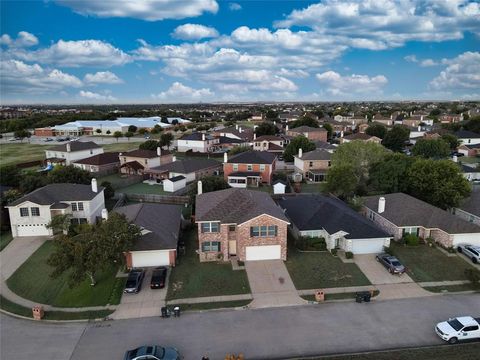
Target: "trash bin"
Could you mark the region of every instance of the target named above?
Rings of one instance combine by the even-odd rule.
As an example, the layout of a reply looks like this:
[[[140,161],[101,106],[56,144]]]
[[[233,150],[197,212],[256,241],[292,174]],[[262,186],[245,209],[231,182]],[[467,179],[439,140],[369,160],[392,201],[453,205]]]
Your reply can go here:
[[[165,318],[169,317],[169,312],[167,307],[162,307],[161,310],[161,317]]]
[[[363,296],[365,302],[370,302],[371,298],[371,293],[369,292],[365,292],[364,294],[364,298]]]
[[[325,295],[324,291],[320,290],[316,290],[318,291],[315,291],[315,300],[318,302],[323,302],[325,299]]]
[[[180,308],[179,306],[175,306],[173,309],[174,316],[176,317],[180,317]]]
[[[42,306],[38,305],[32,307],[32,313],[34,320],[41,320],[44,316],[44,310]]]
[[[362,294],[363,293],[357,292],[356,294],[355,301],[358,303],[362,303],[364,298]]]

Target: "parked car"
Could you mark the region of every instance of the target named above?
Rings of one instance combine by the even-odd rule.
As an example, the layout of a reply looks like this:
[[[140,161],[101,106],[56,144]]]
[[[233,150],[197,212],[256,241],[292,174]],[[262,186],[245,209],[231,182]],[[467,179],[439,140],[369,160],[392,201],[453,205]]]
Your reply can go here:
[[[131,270],[128,276],[124,292],[127,293],[137,293],[141,290],[142,282],[144,278],[145,274],[145,270],[141,269],[135,269]]]
[[[278,158],[279,161],[283,161],[284,160],[283,155],[279,155]]]
[[[406,271],[406,269],[400,262],[397,258],[388,254],[379,254],[376,256],[376,260],[380,262],[391,274],[397,274],[401,275],[402,274]]]
[[[459,152],[452,152],[451,154],[452,158],[453,156],[462,157],[464,156],[464,154]]]
[[[165,287],[165,283],[167,274],[167,268],[165,267],[159,267],[155,269],[154,270],[152,274],[150,286],[151,289],[160,289]]]
[[[476,264],[480,262],[480,246],[478,246],[467,244],[460,244],[456,247],[458,252],[463,254],[469,258],[470,258],[472,262]]]
[[[56,141],[61,142],[66,141],[65,138],[57,138]]]
[[[50,142],[54,140],[52,138],[48,138],[48,137],[44,139],[44,142]]]
[[[177,349],[172,347],[164,347],[156,345],[146,345],[127,351],[125,354],[124,360],[180,360],[180,355]]]
[[[474,318],[470,316],[462,316],[464,317],[451,318],[446,321],[438,323],[435,328],[435,331],[439,337],[451,344],[454,344],[461,340],[467,340],[480,339],[480,318]]]

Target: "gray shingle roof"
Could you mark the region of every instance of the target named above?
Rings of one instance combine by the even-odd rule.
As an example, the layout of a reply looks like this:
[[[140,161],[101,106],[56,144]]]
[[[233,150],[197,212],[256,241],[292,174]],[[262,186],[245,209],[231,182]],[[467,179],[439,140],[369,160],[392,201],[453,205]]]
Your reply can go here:
[[[471,131],[465,130],[462,130],[455,132],[455,136],[456,136],[461,139],[464,138],[480,138],[480,134]]]
[[[71,145],[70,146],[71,152],[78,151],[86,150],[91,149],[100,148],[102,147],[95,143],[90,141],[86,142],[76,141],[72,141],[67,143],[66,143],[49,148],[48,150],[52,151],[67,152],[67,144]]]
[[[277,156],[277,155],[264,151],[246,151],[233,156],[228,160],[228,163],[233,163],[254,164],[272,164]]]
[[[306,194],[304,195],[289,196],[284,197],[278,201],[279,205],[286,210],[286,214],[291,220],[294,225],[301,231],[325,229],[329,234],[333,234],[339,231],[344,231],[348,233],[344,238],[351,239],[362,239],[390,237],[387,233],[380,229],[375,224],[353,210],[340,200],[322,195],[318,194]]]
[[[201,194],[196,196],[196,221],[219,221],[226,224],[231,223],[241,224],[262,214],[266,214],[284,221],[289,222],[283,212],[275,203],[267,193],[243,189],[233,188]]]
[[[323,132],[327,131],[326,129],[322,128],[317,128],[306,126],[302,126],[298,127],[289,129],[289,131],[300,133],[311,132]]]
[[[383,195],[364,197],[364,205],[378,214],[378,201],[381,196],[386,198],[385,211],[378,215],[383,217],[399,227],[410,226],[422,226],[428,228],[438,228],[450,234],[465,233],[480,233],[480,227],[466,221],[441,209],[431,205],[425,202],[403,193],[394,193]]]
[[[321,141],[313,141],[317,149],[334,150],[337,148],[331,144],[327,142]]]
[[[157,151],[152,150],[136,149],[121,154],[122,156],[133,157],[141,158],[145,158],[149,159],[150,158],[154,158],[158,157]],[[167,151],[162,149],[161,152],[161,156],[165,155],[170,154],[170,151]]]
[[[184,135],[179,139],[183,140],[202,141],[203,135],[205,136],[205,140],[212,140],[214,137],[212,135],[198,132],[194,132],[194,133]]]
[[[316,149],[314,150],[303,154],[301,160],[330,160],[332,156],[332,154],[323,149]],[[298,157],[298,156],[299,155],[295,156]]]
[[[157,172],[165,171],[183,174],[187,174],[205,169],[216,167],[221,167],[223,164],[213,159],[186,159],[184,160],[177,161],[156,167],[150,169]]]
[[[151,232],[145,233],[136,243],[132,249],[133,251],[150,250],[176,249],[180,232],[181,218],[181,206],[162,204],[145,203],[141,204],[133,204],[117,208],[113,211],[125,215],[129,221],[146,230]]]
[[[62,183],[57,183],[55,184],[50,184],[35,190],[11,203],[9,206],[15,206],[24,202],[29,201],[41,205],[51,205],[55,203],[66,201],[87,201],[91,200],[101,192],[104,188],[100,186],[98,188],[99,192],[97,193],[93,192],[90,185]]]
[[[119,157],[119,152],[106,152],[104,153],[95,155],[87,158],[74,161],[74,163],[80,164],[91,165],[97,165],[97,166],[115,163],[119,163],[120,162]]]
[[[474,215],[479,216],[480,216],[480,191],[475,191],[471,193],[470,197],[466,199],[462,205],[459,208]]]

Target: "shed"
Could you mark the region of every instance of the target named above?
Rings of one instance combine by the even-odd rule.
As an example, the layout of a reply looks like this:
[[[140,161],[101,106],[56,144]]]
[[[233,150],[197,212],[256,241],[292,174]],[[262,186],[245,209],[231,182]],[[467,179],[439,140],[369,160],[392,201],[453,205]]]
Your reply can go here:
[[[287,186],[286,182],[285,182],[281,180],[278,180],[273,183],[273,188],[274,194],[285,194],[286,190],[286,186]]]
[[[177,191],[186,187],[186,179],[183,175],[179,175],[168,179],[163,180],[163,190],[166,192],[173,192]]]

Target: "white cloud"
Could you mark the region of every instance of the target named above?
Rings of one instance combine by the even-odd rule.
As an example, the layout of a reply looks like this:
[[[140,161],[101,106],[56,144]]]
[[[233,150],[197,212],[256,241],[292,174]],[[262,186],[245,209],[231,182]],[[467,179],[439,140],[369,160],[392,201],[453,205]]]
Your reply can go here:
[[[98,93],[87,91],[81,90],[77,95],[83,99],[87,99],[91,101],[98,102],[110,102],[118,100],[114,97],[108,94],[104,95]]]
[[[443,64],[448,64],[448,66],[436,77],[430,82],[430,88],[434,90],[448,90],[471,89],[480,90],[480,52],[466,52],[454,58],[441,60]]]
[[[299,69],[291,69],[281,68],[278,74],[286,77],[301,78],[305,78],[309,76],[309,73],[303,70]]]
[[[348,96],[351,94],[361,94],[370,95],[373,93],[381,93],[383,88],[388,82],[387,78],[383,75],[379,75],[371,77],[364,75],[359,75],[355,74],[343,76],[336,72],[332,71],[316,74],[317,81],[325,85],[327,92],[336,96]]]
[[[185,24],[177,27],[172,34],[172,36],[178,39],[189,40],[198,40],[204,38],[212,38],[220,36],[218,32],[215,28],[197,24]]]
[[[97,72],[93,74],[89,73],[85,75],[84,79],[85,83],[92,84],[118,84],[123,83],[123,80],[113,73],[109,71],[104,71],[106,72]]]
[[[405,56],[404,58],[407,62],[418,63],[418,59],[417,59],[416,55],[407,55],[409,56]]]
[[[74,76],[63,72],[57,69],[48,70],[43,68],[38,64],[30,65],[18,60],[5,60],[0,62],[0,72],[2,87],[2,92],[9,93],[45,93],[60,90],[67,87],[78,87],[82,86],[82,81]]]
[[[198,0],[190,1],[168,0],[120,0],[110,1],[88,0],[56,0],[58,4],[68,7],[83,15],[94,15],[100,17],[126,17],[135,18],[148,21],[154,21],[168,19],[180,19],[200,16],[205,12],[216,13],[218,10],[218,3],[214,0]]]
[[[432,59],[425,59],[420,62],[420,66],[425,67],[430,67],[439,65],[439,63]]]
[[[159,100],[162,100],[174,102],[193,102],[211,98],[214,94],[211,90],[207,88],[195,89],[191,87],[184,85],[179,82],[174,82],[167,90],[158,94],[152,94],[152,98]]]
[[[28,32],[24,31],[20,31],[17,35],[17,39],[13,39],[7,34],[3,34],[0,38],[0,45],[5,45],[13,47],[30,47],[38,44],[38,38],[34,35]]]
[[[33,51],[29,51],[13,49],[8,53],[9,56],[21,59],[27,61],[36,61],[41,63],[52,64],[67,67],[85,67],[89,66],[100,67],[108,67],[118,65],[122,65],[131,61],[131,57],[127,54],[109,43],[98,40],[88,40],[68,41],[60,40],[49,47]]]
[[[237,3],[231,2],[230,4],[229,2],[229,6],[228,4],[230,10],[233,11],[238,11],[242,9],[242,6],[241,5]]]

